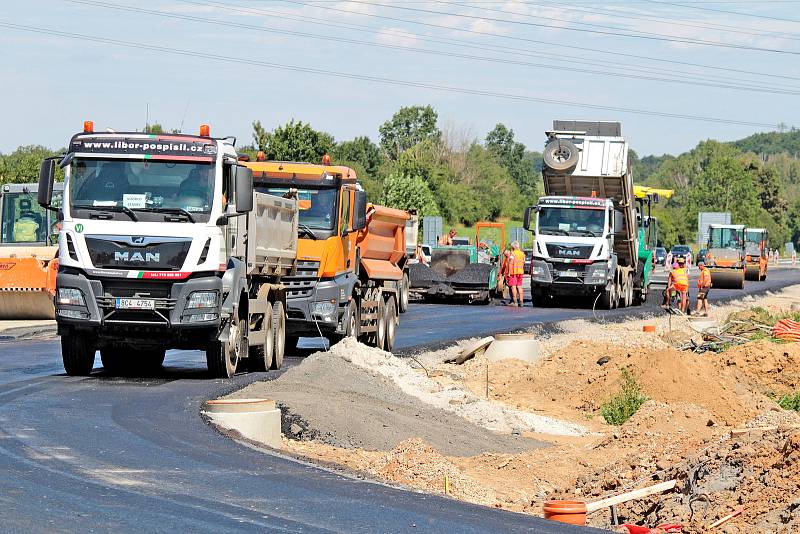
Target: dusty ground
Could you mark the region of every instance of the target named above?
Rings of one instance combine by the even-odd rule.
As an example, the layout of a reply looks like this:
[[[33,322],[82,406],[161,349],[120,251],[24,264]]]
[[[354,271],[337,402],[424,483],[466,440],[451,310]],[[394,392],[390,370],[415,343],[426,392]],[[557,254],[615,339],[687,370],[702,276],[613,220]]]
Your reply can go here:
[[[441,363],[459,351],[459,347],[417,355],[416,360],[402,359],[352,343],[339,344],[328,353],[314,355],[276,380],[253,384],[234,395],[242,397],[262,396],[277,399],[287,411],[285,447],[288,451],[431,492],[448,492],[458,499],[540,515],[543,500],[554,497],[590,500],[677,477],[679,491],[618,506],[619,517],[639,524],[682,523],[686,532],[702,532],[713,521],[743,505],[745,512],[720,528],[720,532],[769,531],[780,532],[800,529],[800,415],[779,409],[774,398],[800,389],[800,343],[776,344],[768,340],[753,341],[721,352],[700,354],[673,349],[673,344],[702,337],[682,318],[655,317],[647,319],[608,324],[573,321],[562,324],[562,332],[542,340],[542,359],[534,365],[515,360],[488,363],[482,356],[459,365]],[[608,426],[600,415],[600,406],[619,391],[622,368],[629,370],[649,400],[621,427]],[[800,285],[775,294],[714,308],[711,318],[725,319],[730,313],[758,305],[773,311],[790,309],[800,298]],[[607,510],[590,515],[591,524],[610,526]],[[644,323],[657,326],[657,334],[642,333]]]

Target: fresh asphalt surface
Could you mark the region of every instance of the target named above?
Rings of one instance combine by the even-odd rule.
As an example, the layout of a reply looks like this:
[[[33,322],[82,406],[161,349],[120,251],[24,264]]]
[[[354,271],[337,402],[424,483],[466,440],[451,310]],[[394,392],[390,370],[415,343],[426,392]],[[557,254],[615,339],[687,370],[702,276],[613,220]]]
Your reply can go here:
[[[107,376],[99,365],[88,379],[64,376],[57,340],[31,340],[0,343],[0,516],[3,532],[184,532],[237,532],[241,531],[334,532],[581,532],[585,530],[535,518],[422,494],[344,476],[299,461],[247,448],[215,432],[198,416],[202,402],[256,380],[274,378],[278,372],[241,375],[229,381],[207,379],[201,352],[170,351],[163,373],[154,378],[126,379]],[[397,347],[402,352],[466,337],[519,329],[535,324],[592,316],[592,312],[578,308],[524,308],[415,304],[402,318]],[[766,282],[748,284],[745,292],[762,292],[800,281],[800,269],[774,269]],[[600,320],[658,311],[654,294],[646,307],[597,313]],[[713,290],[712,299],[731,298],[743,294],[739,291]],[[296,365],[301,358],[289,357],[286,365]]]

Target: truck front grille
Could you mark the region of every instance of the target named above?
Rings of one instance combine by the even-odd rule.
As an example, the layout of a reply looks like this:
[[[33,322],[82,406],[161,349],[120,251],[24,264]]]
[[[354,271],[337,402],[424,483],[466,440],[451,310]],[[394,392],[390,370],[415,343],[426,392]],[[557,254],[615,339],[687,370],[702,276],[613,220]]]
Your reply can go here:
[[[311,297],[318,279],[318,274],[320,265],[320,261],[298,261],[295,275],[283,277],[281,282],[287,287],[287,299]]]

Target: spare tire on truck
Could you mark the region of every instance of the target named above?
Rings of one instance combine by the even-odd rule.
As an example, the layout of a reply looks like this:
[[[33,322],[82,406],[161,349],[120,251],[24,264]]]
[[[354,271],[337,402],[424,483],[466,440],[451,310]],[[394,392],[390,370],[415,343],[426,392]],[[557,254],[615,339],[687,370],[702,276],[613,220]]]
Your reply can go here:
[[[579,157],[578,149],[575,144],[568,140],[553,138],[545,147],[543,154],[544,163],[551,169],[558,171],[567,171],[573,168],[577,165]]]

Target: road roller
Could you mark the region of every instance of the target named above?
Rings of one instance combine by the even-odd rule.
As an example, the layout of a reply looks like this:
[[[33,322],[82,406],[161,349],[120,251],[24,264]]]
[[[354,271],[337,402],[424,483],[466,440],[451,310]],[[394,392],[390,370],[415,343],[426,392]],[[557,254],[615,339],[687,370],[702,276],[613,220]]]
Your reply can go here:
[[[766,280],[769,261],[768,255],[769,247],[768,231],[764,228],[747,228],[745,234],[745,244],[746,280],[761,281]]]
[[[37,202],[38,184],[4,184],[0,190],[0,319],[14,320],[19,319],[53,319],[55,285],[58,268],[58,255],[57,236],[58,226],[57,213],[43,209]],[[54,195],[57,199],[63,189],[62,184],[55,184]]]
[[[711,274],[713,288],[744,289],[746,263],[745,258],[745,235],[746,229],[744,225],[734,225],[713,224],[709,225],[709,235],[705,263]]]

